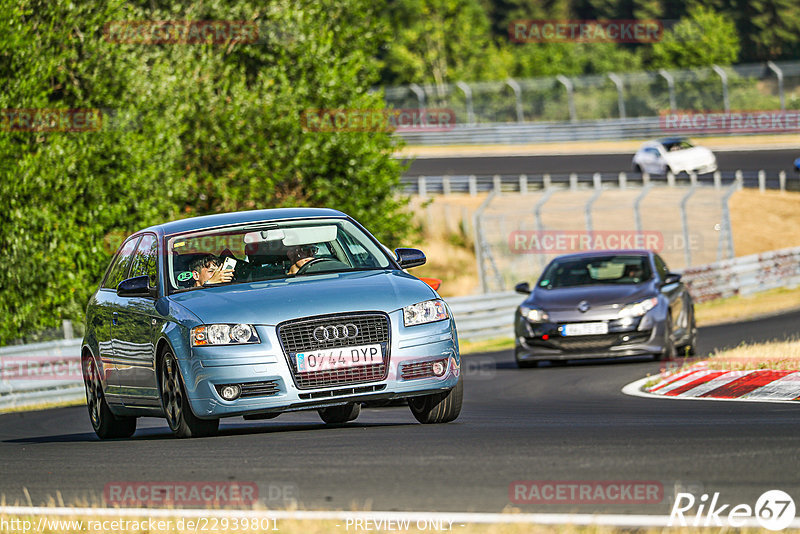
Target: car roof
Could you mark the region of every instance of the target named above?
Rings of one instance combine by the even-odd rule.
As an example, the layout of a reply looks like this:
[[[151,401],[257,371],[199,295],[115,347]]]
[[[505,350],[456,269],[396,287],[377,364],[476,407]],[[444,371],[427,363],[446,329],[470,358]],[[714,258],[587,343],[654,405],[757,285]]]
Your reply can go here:
[[[170,235],[210,228],[221,227],[238,224],[254,223],[263,221],[325,217],[334,217],[338,218],[349,217],[344,213],[337,210],[325,208],[277,208],[216,214],[187,218],[152,226],[141,231],[154,231],[166,235]]]
[[[562,255],[557,257],[552,261],[566,259],[568,260],[573,259],[614,255],[626,255],[651,256],[652,251],[644,249],[622,249],[618,250],[595,250],[575,253]]]

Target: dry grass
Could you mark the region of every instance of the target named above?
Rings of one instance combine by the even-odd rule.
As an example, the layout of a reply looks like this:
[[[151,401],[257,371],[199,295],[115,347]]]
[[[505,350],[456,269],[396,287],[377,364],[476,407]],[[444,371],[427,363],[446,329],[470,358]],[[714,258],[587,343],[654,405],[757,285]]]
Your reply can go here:
[[[744,296],[738,296],[702,303],[696,305],[697,323],[702,326],[745,320],[800,308],[800,288],[790,289],[781,288]]]
[[[758,344],[743,344],[735,348],[722,351],[714,354],[705,361],[709,369],[726,370],[749,370],[762,369],[795,371],[800,370],[800,338],[786,341],[776,341]]]
[[[767,191],[763,193],[750,189],[744,189],[733,194],[730,201],[731,217],[736,255],[740,256],[753,254],[800,245],[800,196],[800,192],[787,192]]]

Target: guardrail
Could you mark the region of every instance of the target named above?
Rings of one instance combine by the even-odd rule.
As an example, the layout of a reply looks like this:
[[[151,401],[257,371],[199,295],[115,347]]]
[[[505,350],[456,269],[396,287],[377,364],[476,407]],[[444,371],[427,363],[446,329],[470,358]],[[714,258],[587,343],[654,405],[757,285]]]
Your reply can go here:
[[[800,175],[787,175],[786,171],[746,170],[732,170],[703,174],[657,175],[629,172],[539,174],[452,175],[434,176],[423,175],[401,177],[400,186],[403,193],[424,196],[432,194],[440,194],[445,195],[463,193],[474,195],[487,192],[506,193],[526,193],[531,190],[546,189],[550,187],[562,187],[572,189],[587,187],[598,189],[608,186],[616,186],[624,188],[630,185],[644,186],[661,184],[670,186],[683,185],[705,185],[719,188],[737,181],[744,187],[785,190],[800,190]]]
[[[81,339],[70,339],[57,341],[0,348],[0,411],[14,407],[79,400],[84,397],[79,355]],[[797,287],[800,283],[800,247],[796,247],[722,261],[688,269],[683,274],[683,279],[697,303],[737,295],[744,295],[781,287]],[[513,313],[525,296],[510,291],[446,299],[456,320],[460,340],[471,340],[513,337]]]

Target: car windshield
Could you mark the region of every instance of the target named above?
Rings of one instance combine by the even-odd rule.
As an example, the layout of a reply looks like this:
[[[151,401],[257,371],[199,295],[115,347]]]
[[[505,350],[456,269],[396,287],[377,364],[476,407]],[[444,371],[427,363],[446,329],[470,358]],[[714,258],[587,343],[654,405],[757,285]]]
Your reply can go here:
[[[315,219],[259,223],[221,229],[206,230],[175,236],[168,240],[168,277],[171,292],[192,289],[225,283],[253,282],[324,273],[384,269],[391,266],[391,261],[382,247],[348,219]],[[225,279],[213,278],[214,273],[232,268],[232,275]]]
[[[637,284],[650,279],[652,274],[647,256],[631,255],[609,255],[578,258],[567,258],[554,260],[545,271],[539,282],[539,287],[546,289],[605,284]]]
[[[676,140],[667,141],[663,142],[664,148],[668,151],[676,151],[688,149],[694,146],[688,141],[684,139]]]

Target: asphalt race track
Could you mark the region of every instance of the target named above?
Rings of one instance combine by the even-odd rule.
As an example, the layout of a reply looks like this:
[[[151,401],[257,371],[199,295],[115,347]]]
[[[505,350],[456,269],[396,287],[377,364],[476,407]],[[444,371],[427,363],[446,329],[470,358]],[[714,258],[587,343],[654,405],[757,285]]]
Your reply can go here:
[[[664,498],[660,504],[520,505],[522,511],[638,513],[668,514],[676,487],[693,488],[693,492],[720,492],[720,503],[753,503],[765,490],[780,489],[797,496],[800,490],[800,405],[647,399],[623,395],[619,389],[628,382],[659,371],[660,362],[633,359],[518,370],[509,351],[465,357],[466,394],[463,415],[454,423],[436,426],[419,426],[405,406],[365,410],[356,422],[337,428],[325,427],[314,412],[282,416],[271,421],[247,422],[236,418],[223,423],[220,437],[188,440],[173,439],[163,420],[143,419],[133,439],[101,442],[94,436],[84,406],[0,416],[0,489],[8,504],[27,504],[22,487],[29,491],[33,504],[45,503],[59,492],[65,504],[99,504],[106,483],[133,481],[234,481],[259,483],[261,499],[270,507],[285,507],[284,497],[297,500],[302,509],[475,511],[500,511],[509,505],[509,484],[516,480],[591,481],[657,481],[664,485]],[[749,341],[796,336],[800,311],[772,318],[700,329],[701,352]]]
[[[630,172],[633,152],[624,154],[548,155],[526,156],[472,157],[419,158],[413,161],[404,176],[428,175],[433,176],[446,175],[537,174],[549,173],[556,174],[568,173],[621,172]],[[752,171],[763,170],[773,173],[784,170],[789,178],[794,177],[793,161],[800,156],[800,148],[796,150],[721,151],[715,151],[720,171],[748,170]]]

